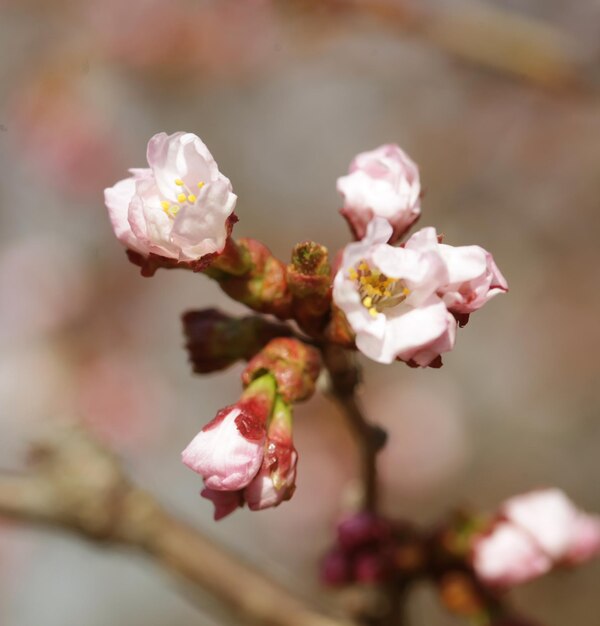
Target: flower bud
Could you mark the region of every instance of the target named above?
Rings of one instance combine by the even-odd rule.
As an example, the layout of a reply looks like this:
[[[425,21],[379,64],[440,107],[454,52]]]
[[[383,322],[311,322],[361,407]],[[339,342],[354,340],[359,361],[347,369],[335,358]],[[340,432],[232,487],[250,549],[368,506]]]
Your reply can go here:
[[[329,316],[331,301],[331,270],[328,259],[328,253],[326,248],[314,242],[308,241],[296,245],[292,253],[292,262],[287,268],[287,277],[288,285],[293,297],[293,316],[303,330],[310,334],[319,335],[323,329]]]
[[[280,398],[276,398],[272,417],[269,425],[262,466],[258,473],[244,491],[244,498],[251,510],[261,510],[279,505],[282,501],[289,500],[295,491],[296,465],[298,456],[292,441],[292,421],[291,408]]]
[[[190,311],[183,315],[184,332],[187,340],[186,347],[195,373],[207,373],[227,368],[238,360],[249,360],[267,343],[273,338],[284,335],[289,335],[291,331],[288,326],[271,322],[264,318],[256,316],[234,318],[213,308],[196,311]]]
[[[344,197],[344,205],[341,212],[348,222],[357,240],[361,240],[365,235],[368,223],[375,217],[384,218],[392,226],[391,243],[398,240],[420,216],[420,195],[421,191],[418,167],[400,147],[394,144],[387,144],[376,149],[358,154],[351,163],[348,175],[338,178],[337,189]]]
[[[269,342],[248,364],[242,375],[243,385],[248,385],[256,377],[265,372],[271,373],[276,378],[278,391],[286,403],[293,403],[302,401],[307,399],[314,393],[316,380],[320,372],[321,362],[319,352],[314,348],[297,339],[287,338],[276,338]]]
[[[344,550],[352,550],[369,544],[387,540],[391,535],[391,527],[387,520],[367,511],[363,511],[346,518],[339,523],[337,528],[338,536],[338,543]]]
[[[275,393],[275,379],[269,375],[264,375],[250,385],[239,403],[221,410],[213,420],[203,428],[182,453],[182,462],[203,477],[207,488],[219,491],[234,491],[246,487],[256,475],[262,464],[266,437],[266,421],[271,411]]]
[[[345,552],[339,549],[333,549],[326,554],[321,563],[320,570],[320,576],[322,581],[325,585],[338,586],[346,584],[352,581],[351,565],[351,561]]]

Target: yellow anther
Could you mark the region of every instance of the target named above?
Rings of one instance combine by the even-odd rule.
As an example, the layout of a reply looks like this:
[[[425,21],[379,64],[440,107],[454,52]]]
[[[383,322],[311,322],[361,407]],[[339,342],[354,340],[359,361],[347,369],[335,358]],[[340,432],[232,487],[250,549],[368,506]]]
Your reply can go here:
[[[351,280],[357,280],[358,276],[356,269],[352,268],[351,268],[348,273]]]
[[[368,309],[369,313],[372,317],[377,317],[378,313],[377,309],[374,307],[372,307]]]
[[[197,198],[196,197],[194,194],[189,194],[187,197],[188,202],[193,203],[195,203]]]
[[[372,297],[368,296],[362,300],[362,304],[367,308],[370,309],[372,306],[373,302]]]
[[[161,201],[161,205],[164,211],[167,213],[170,207],[170,202],[165,200],[163,201]]]
[[[172,205],[170,208],[169,213],[170,215],[174,216],[179,212],[180,208],[180,207],[176,205]]]
[[[402,292],[404,296],[408,296],[411,292],[410,291],[408,288],[404,287],[402,291]]]
[[[178,202],[182,203],[186,201],[186,195],[183,193],[181,193],[177,195],[177,198]]]
[[[184,186],[184,181],[178,178],[179,179],[175,179],[175,184],[178,186]]]
[[[197,186],[200,190],[205,184],[205,183],[201,181],[197,183]]]

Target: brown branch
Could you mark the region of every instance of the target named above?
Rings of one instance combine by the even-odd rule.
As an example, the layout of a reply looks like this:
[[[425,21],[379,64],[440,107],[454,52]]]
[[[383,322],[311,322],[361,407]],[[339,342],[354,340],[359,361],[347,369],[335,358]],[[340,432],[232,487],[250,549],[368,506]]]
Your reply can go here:
[[[116,459],[77,429],[69,428],[55,433],[52,438],[36,446],[31,455],[31,472],[25,475],[0,474],[0,513],[18,520],[59,527],[98,541],[123,545],[143,551],[160,566],[182,577],[194,585],[215,596],[247,623],[259,624],[263,626],[351,626],[350,622],[333,618],[321,613],[263,574],[238,560],[201,533],[172,516],[150,495],[134,486],[128,481]]]
[[[593,79],[585,69],[584,59],[579,52],[580,45],[576,40],[549,24],[494,5],[490,1],[468,0],[454,3],[447,9],[426,6],[416,0],[326,0],[331,9],[362,15],[377,21],[387,28],[395,28],[420,37],[425,41],[447,53],[462,60],[513,78],[519,78],[547,88],[564,89],[575,87],[589,88],[593,86]]]
[[[360,374],[352,353],[342,348],[331,344],[323,347],[323,361],[329,375],[328,385],[326,392],[343,411],[354,434],[360,450],[361,460],[361,472],[363,488],[363,508],[369,511],[376,512],[378,503],[377,474],[376,462],[378,453],[385,443],[386,436],[383,430],[369,422],[365,417],[356,396],[356,388],[360,381]]]

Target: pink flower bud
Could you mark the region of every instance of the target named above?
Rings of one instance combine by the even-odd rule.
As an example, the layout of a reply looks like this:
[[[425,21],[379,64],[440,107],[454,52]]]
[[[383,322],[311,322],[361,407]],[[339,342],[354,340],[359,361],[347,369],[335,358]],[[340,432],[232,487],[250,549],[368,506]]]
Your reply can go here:
[[[220,253],[224,249],[230,229],[229,219],[233,212],[237,198],[233,193],[230,181],[220,172],[214,159],[203,142],[195,134],[179,132],[171,135],[161,132],[150,139],[147,151],[148,168],[130,170],[133,175],[105,190],[105,200],[116,236],[128,249],[146,257],[151,254],[186,262],[196,261],[210,254]]]
[[[345,246],[341,266],[334,279],[333,296],[334,302],[343,312],[356,335],[356,346],[367,356],[380,363],[391,363],[396,359],[411,361],[420,366],[426,366],[438,359],[441,353],[453,348],[457,323],[437,294],[439,288],[449,282],[446,266],[437,249],[437,237],[434,229],[423,229],[423,235],[404,248],[387,245],[393,229],[384,219],[375,217],[369,224],[366,237],[361,241]]]
[[[598,517],[589,515],[579,510],[560,489],[548,489],[533,492],[514,497],[505,502],[501,510],[502,514],[511,522],[529,533],[544,552],[557,562],[579,563],[595,556],[600,550],[600,522]]]
[[[490,533],[476,538],[473,544],[473,566],[481,579],[491,585],[507,587],[525,582],[547,572],[558,565],[576,565],[597,555],[600,551],[600,518],[580,511],[559,489],[547,489],[516,496],[506,501],[501,507],[500,520],[492,528]]]
[[[259,510],[277,506],[282,502],[291,498],[295,490],[296,468],[298,456],[292,441],[292,423],[291,408],[279,397],[276,401],[268,431],[268,435],[261,469],[244,491],[244,498],[250,510]]]
[[[490,534],[479,538],[475,542],[473,548],[473,566],[479,578],[489,585],[501,587],[509,587],[524,583],[550,571],[553,564],[551,560],[524,530],[507,522],[501,522],[495,526]]]
[[[235,405],[220,411],[214,419],[201,430],[182,453],[182,462],[203,477],[206,485],[210,490],[227,491],[241,490],[250,483],[257,473],[262,463],[266,436],[264,416],[255,414]]]
[[[416,165],[400,147],[394,144],[386,144],[374,150],[358,154],[351,163],[348,175],[338,178],[337,189],[344,197],[344,205],[341,212],[348,222],[356,238],[361,240],[365,235],[368,223],[375,217],[381,217],[388,221],[393,230],[391,242],[398,240],[420,216],[420,194],[421,190],[418,169]]]

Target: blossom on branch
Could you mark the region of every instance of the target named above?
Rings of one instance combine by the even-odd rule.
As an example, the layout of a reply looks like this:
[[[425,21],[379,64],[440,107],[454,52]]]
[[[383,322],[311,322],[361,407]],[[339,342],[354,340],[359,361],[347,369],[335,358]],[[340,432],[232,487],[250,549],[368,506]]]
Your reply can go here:
[[[578,509],[558,488],[532,492],[511,498],[503,504],[496,522],[488,533],[475,538],[472,550],[473,567],[481,580],[492,586],[509,587],[529,581],[561,565],[576,565],[592,558],[600,553],[600,516],[586,514]]]
[[[261,466],[266,433],[264,421],[260,416],[254,415],[235,405],[220,411],[215,418],[200,431],[182,453],[182,461],[192,470],[203,476],[206,486],[215,490],[236,490],[247,486]]]
[[[385,144],[374,150],[360,153],[352,160],[348,174],[337,179],[337,189],[344,197],[344,205],[340,212],[348,222],[356,238],[361,239],[365,236],[368,223],[376,216],[385,218],[393,228],[392,242],[398,240],[420,216],[420,196],[421,190],[418,167],[399,146],[392,144]]]
[[[105,201],[116,236],[128,249],[145,257],[151,254],[181,262],[194,262],[223,251],[230,232],[237,197],[232,191],[231,181],[222,174],[207,147],[197,136],[191,133],[178,132],[171,135],[161,132],[150,139],[147,150],[148,168],[130,170],[132,175],[105,190]]]
[[[393,231],[392,226],[383,218],[374,218],[369,225],[364,240],[347,245],[344,251],[341,266],[334,279],[333,296],[334,302],[343,312],[356,335],[356,345],[365,355],[381,363],[390,363],[397,359],[425,366],[432,364],[442,353],[452,349],[455,341],[456,322],[437,293],[449,281],[447,268],[440,254],[434,247],[437,243],[433,229],[426,229],[425,236],[411,241],[404,247],[394,247],[388,244]]]

